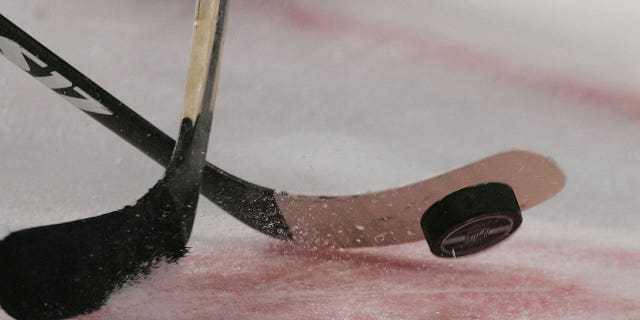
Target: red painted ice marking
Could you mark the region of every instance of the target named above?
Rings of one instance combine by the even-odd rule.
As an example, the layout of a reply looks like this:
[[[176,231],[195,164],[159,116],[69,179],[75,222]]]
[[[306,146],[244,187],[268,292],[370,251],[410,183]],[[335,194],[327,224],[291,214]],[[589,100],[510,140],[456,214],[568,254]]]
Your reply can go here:
[[[508,84],[514,84],[550,95],[557,95],[606,108],[610,111],[640,118],[640,93],[579,79],[574,76],[556,73],[536,66],[517,64],[507,57],[478,51],[472,48],[452,42],[422,29],[418,32],[380,21],[371,22],[341,15],[335,12],[330,14],[312,10],[292,1],[246,1],[241,3],[244,8],[252,8],[254,12],[262,13],[267,12],[270,19],[287,23],[298,30],[306,30],[328,34],[332,37],[356,37],[360,39],[372,39],[380,46],[392,45],[404,50],[408,61],[438,61],[457,68],[491,74]]]
[[[252,242],[217,243],[215,248],[199,250],[176,265],[162,267],[150,280],[116,294],[102,310],[86,317],[87,319],[130,318],[145,319],[162,318],[160,311],[169,310],[181,319],[207,318],[268,319],[377,319],[385,318],[402,319],[560,319],[569,317],[607,319],[628,315],[640,317],[640,301],[601,291],[574,277],[565,277],[539,267],[526,267],[485,259],[463,259],[454,261],[435,258],[430,255],[424,244],[416,244],[374,249],[345,251],[313,250],[281,244]],[[552,250],[541,258],[551,261],[560,260],[565,253]],[[519,241],[518,248],[528,254],[535,254],[537,243],[528,248],[525,241]],[[575,251],[586,259],[593,254],[578,247]],[[603,265],[602,270],[612,270]]]
[[[596,263],[605,266],[613,266],[630,270],[640,270],[640,253],[624,249],[600,247],[602,248],[590,247],[572,243],[555,242],[534,241],[530,240],[525,242],[519,242],[517,247],[528,252],[537,252],[546,255],[561,256],[567,259],[588,261],[591,263]]]

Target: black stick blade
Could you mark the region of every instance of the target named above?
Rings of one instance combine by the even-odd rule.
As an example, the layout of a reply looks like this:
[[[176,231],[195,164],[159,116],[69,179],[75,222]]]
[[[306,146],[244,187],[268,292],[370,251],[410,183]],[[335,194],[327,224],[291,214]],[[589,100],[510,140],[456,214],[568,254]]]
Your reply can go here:
[[[195,212],[195,203],[185,202],[175,196],[165,181],[160,181],[134,205],[97,217],[60,224],[22,230],[11,234],[0,243],[0,304],[7,313],[19,319],[54,319],[70,317],[98,309],[105,302],[109,295],[125,283],[146,276],[159,261],[175,261],[187,252],[186,244]]]
[[[206,0],[197,4],[195,28],[183,116],[179,136],[164,177],[143,197],[134,205],[93,218],[23,230],[11,234],[0,242],[0,304],[7,313],[19,319],[54,319],[70,317],[95,310],[102,306],[110,294],[128,281],[137,279],[147,274],[162,260],[175,261],[187,252],[186,246],[194,221],[210,131],[217,84],[218,66],[227,6],[227,0]],[[203,65],[207,67],[203,73]]]

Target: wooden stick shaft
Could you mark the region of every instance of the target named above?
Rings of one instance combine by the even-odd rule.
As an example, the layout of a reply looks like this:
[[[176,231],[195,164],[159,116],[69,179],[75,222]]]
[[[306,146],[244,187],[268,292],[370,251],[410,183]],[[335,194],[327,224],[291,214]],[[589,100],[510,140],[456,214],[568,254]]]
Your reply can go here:
[[[204,103],[205,88],[209,75],[211,63],[217,63],[217,61],[211,61],[211,53],[215,36],[220,3],[220,0],[198,0],[194,22],[194,29],[186,89],[185,93],[183,118],[188,118],[195,122],[198,115],[204,107]],[[217,82],[218,72],[212,76],[216,77],[214,91],[212,96],[214,97],[217,90]],[[209,108],[213,111],[215,99],[210,99]],[[219,69],[215,67],[214,72]]]

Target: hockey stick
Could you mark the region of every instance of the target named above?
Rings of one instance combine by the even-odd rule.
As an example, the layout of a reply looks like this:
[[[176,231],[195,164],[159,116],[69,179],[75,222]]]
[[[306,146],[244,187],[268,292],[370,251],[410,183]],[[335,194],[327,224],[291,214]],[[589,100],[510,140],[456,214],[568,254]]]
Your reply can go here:
[[[120,101],[0,14],[0,53],[16,65],[91,117],[99,122],[164,167],[168,165],[175,142],[172,138],[151,124]],[[291,234],[283,217],[280,213],[275,198],[276,192],[272,189],[259,186],[236,177],[207,162],[203,172],[203,184],[200,193],[240,221],[265,234],[281,239],[291,239]]]
[[[186,246],[193,225],[208,142],[217,85],[219,58],[223,37],[227,0],[202,0],[197,7],[183,115],[178,140],[163,178],[132,206],[92,218],[22,230],[10,234],[0,244],[0,304],[8,314],[21,319],[64,318],[95,310],[103,304],[111,293],[126,282],[148,274],[159,261],[175,261],[187,252]]]
[[[434,178],[427,179],[407,186],[359,195],[339,196],[305,196],[291,194],[256,185],[232,175],[208,163],[203,172],[202,194],[230,214],[251,227],[265,234],[281,239],[339,247],[380,246],[422,240],[419,220],[425,210],[436,200],[456,190],[455,186],[463,187],[484,182],[503,182],[513,187],[522,209],[532,207],[552,197],[562,189],[564,182],[562,171],[550,160],[534,153],[522,151],[511,151],[492,156]],[[174,144],[173,140],[17,27],[0,15],[0,49],[7,58],[118,135],[165,167]],[[64,89],[55,89],[62,87],[54,83],[64,83]]]

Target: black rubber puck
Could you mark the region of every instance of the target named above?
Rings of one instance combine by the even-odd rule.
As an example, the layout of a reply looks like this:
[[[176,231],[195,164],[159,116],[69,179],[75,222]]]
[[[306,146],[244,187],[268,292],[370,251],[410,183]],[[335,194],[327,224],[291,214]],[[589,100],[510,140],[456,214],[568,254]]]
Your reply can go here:
[[[505,184],[499,183],[486,183],[469,187],[453,192],[432,205],[424,214],[421,219],[422,230],[432,253],[437,256],[451,258],[459,257],[475,253],[488,248],[502,241],[511,235],[520,226],[522,219],[520,207],[512,188]]]

